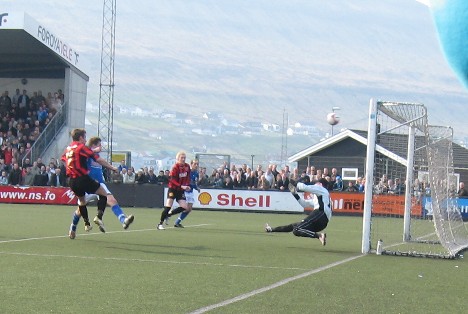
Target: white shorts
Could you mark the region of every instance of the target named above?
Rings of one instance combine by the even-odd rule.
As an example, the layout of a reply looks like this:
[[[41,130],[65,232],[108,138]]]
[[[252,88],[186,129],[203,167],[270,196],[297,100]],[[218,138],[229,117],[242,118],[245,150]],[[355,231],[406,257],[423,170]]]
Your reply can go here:
[[[194,200],[194,195],[193,191],[191,192],[185,192],[185,194],[186,202],[189,203],[194,204],[195,198]]]
[[[86,192],[85,199],[86,199],[85,204],[81,204],[80,200],[78,198],[78,204],[79,206],[89,204],[87,203],[93,202],[98,200],[98,195],[96,194],[87,194]],[[108,195],[112,194],[108,188],[105,183],[100,183],[100,186],[105,190],[107,195]]]
[[[105,183],[100,183],[101,187],[105,190],[107,195],[112,194],[108,188]]]

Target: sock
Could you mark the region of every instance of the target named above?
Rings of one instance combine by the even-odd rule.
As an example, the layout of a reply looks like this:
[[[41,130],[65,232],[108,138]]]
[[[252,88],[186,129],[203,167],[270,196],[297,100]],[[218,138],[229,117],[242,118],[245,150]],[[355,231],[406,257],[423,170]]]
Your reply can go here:
[[[76,212],[76,210],[73,214],[72,221],[72,223],[70,227],[70,230],[75,231],[76,231],[77,227],[78,222],[79,224],[80,217]]]
[[[89,223],[89,219],[88,215],[87,206],[85,205],[81,205],[80,207],[79,205],[79,209],[81,216],[82,216],[84,221],[86,225],[87,225],[91,224]]]
[[[168,214],[171,208],[172,207],[164,206],[164,208],[161,214],[161,217],[160,224],[162,224],[166,218],[170,216],[169,214]]]
[[[121,208],[118,204],[116,204],[111,207],[113,208],[111,208],[116,217],[118,218],[121,223],[123,223],[126,217],[126,216]]]
[[[176,224],[180,224],[182,220],[183,220],[188,216],[189,212],[182,212],[178,218],[177,219],[175,223]]]
[[[99,199],[97,203],[98,209],[97,217],[102,220],[103,215],[107,204],[107,197],[101,196],[99,196]]]
[[[295,200],[298,200],[300,199],[300,196],[296,193],[292,195],[297,199]]]
[[[172,212],[167,216],[170,216],[175,215],[184,211],[186,209],[182,207],[177,207],[176,209],[172,210]]]

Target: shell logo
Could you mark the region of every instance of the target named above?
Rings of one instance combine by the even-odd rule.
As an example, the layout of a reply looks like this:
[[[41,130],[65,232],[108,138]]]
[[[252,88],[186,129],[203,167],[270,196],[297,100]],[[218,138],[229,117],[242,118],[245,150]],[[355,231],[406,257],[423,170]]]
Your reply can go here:
[[[198,199],[201,205],[208,205],[212,200],[212,196],[207,192],[203,192],[199,194]]]

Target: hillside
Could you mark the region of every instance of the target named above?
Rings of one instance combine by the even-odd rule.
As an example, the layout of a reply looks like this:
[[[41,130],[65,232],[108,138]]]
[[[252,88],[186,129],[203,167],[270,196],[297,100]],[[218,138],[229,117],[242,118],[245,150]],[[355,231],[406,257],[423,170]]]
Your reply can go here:
[[[206,111],[220,111],[228,120],[243,122],[254,120],[282,124],[284,111],[288,113],[290,123],[313,124],[324,132],[330,131],[324,117],[334,107],[340,107],[341,128],[366,128],[369,98],[422,103],[428,105],[431,124],[455,126],[455,136],[461,139],[468,136],[468,132],[460,115],[468,101],[468,93],[457,80],[442,55],[428,8],[417,1],[402,0],[372,1],[268,0],[242,1],[214,0],[190,1],[155,1],[143,0],[138,2],[119,2],[117,9],[115,75],[115,106],[140,107],[153,112],[173,111],[188,112],[199,118]],[[88,102],[98,104],[102,13],[102,5],[90,0],[71,3],[53,0],[41,1],[45,3],[31,11],[29,1],[15,0],[9,5],[28,12],[35,18],[48,25],[80,52],[90,75]],[[176,132],[180,144],[171,144],[185,148],[205,144],[216,149],[235,146],[234,150],[248,153],[255,149],[261,154],[280,153],[282,145],[281,135],[272,140],[263,136],[240,140],[205,136],[200,139],[167,125],[168,130]],[[141,147],[150,152],[178,150],[147,138],[155,122],[139,119],[140,136],[135,135],[128,117],[115,114],[114,140],[123,150]],[[288,151],[295,152],[316,142],[319,138],[293,138],[288,138]],[[96,121],[90,113],[89,120]]]

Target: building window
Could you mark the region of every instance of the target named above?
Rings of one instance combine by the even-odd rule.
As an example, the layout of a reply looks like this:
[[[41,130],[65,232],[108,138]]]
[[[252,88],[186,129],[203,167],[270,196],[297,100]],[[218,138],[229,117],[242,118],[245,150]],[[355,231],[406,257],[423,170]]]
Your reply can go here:
[[[345,180],[356,180],[358,177],[358,168],[342,168],[342,179]]]

